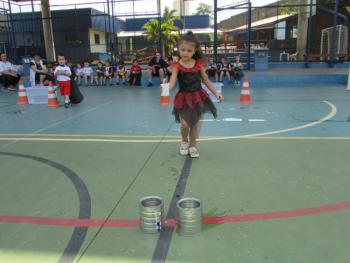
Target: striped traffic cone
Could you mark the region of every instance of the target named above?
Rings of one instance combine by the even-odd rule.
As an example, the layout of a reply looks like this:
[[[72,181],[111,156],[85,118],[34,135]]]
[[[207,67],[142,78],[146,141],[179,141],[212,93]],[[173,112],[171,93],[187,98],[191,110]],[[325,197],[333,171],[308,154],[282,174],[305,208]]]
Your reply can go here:
[[[171,105],[171,100],[169,94],[169,85],[168,83],[165,83],[161,84],[161,90],[160,105],[167,106]]]
[[[246,77],[243,81],[243,87],[241,91],[240,99],[240,103],[243,104],[251,104],[253,102],[250,94],[249,83],[247,78]]]
[[[23,81],[20,81],[19,84],[19,89],[18,93],[17,104],[21,105],[25,105],[29,104],[28,99],[26,93],[26,89],[23,84]]]
[[[47,106],[49,107],[53,107],[54,108],[59,107],[59,105],[54,89],[53,90],[52,82],[50,82],[48,88],[48,102]]]

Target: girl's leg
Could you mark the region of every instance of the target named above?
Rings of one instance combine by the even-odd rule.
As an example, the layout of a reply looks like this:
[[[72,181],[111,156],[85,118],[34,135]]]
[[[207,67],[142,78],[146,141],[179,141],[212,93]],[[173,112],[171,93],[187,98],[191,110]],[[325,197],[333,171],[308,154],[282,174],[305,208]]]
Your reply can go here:
[[[182,143],[181,141],[180,148],[180,154],[183,155],[188,155],[189,151],[189,141],[188,143],[189,137],[188,139],[190,128],[188,124],[184,119],[180,117],[181,127]]]
[[[181,129],[182,141],[184,142],[188,142],[189,140],[189,136],[190,128],[186,121],[182,118],[180,118],[181,125]]]
[[[229,71],[226,71],[226,75],[228,79],[229,82],[231,82],[231,78],[230,73]]]
[[[199,124],[197,122],[197,124],[191,127],[189,132],[190,146],[191,147],[196,147],[196,141],[198,137],[198,129]]]
[[[39,74],[40,78],[40,86],[44,86],[44,80],[46,76],[41,74],[40,76]]]
[[[198,158],[200,155],[196,147],[196,143],[198,136],[199,127],[199,123],[197,121],[197,124],[196,124],[190,128],[190,135],[189,133],[190,140],[189,149],[189,153],[192,158]]]
[[[220,71],[220,74],[219,81],[222,82],[224,74],[224,71]]]

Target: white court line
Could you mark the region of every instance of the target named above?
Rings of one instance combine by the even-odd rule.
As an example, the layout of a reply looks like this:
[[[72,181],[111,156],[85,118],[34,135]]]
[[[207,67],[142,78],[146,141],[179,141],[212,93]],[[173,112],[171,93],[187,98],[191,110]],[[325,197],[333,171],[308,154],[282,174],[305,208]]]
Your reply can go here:
[[[119,138],[109,138],[106,136],[95,136],[99,138],[84,138],[84,136],[77,138],[51,138],[47,134],[42,137],[30,137],[30,135],[27,137],[18,137],[20,138],[12,137],[0,137],[0,141],[14,141],[12,140],[21,141],[51,141],[74,142],[125,142],[132,143],[130,142],[141,143],[159,143],[159,137],[152,137],[142,136],[146,139],[131,139],[131,137]],[[292,131],[300,130],[315,126],[320,124],[334,117],[337,113],[337,109],[335,105],[327,101],[322,101],[325,103],[332,109],[327,115],[316,121],[303,125],[290,128],[267,132],[243,135],[234,136],[216,137],[203,137],[197,140],[200,141],[210,141],[225,140],[257,137],[275,134],[284,133]],[[165,139],[161,142],[179,142],[180,137],[175,138],[173,137],[170,139]],[[324,138],[336,140],[337,137],[305,137],[306,138],[315,139]],[[338,137],[340,139],[349,139],[350,137]],[[275,138],[276,137],[271,137],[268,139]],[[298,137],[290,137],[293,138],[300,138]],[[290,138],[288,137],[282,137],[285,138]]]
[[[248,119],[248,122],[264,122],[267,120],[261,119]]]
[[[32,133],[31,134],[33,135],[48,129],[56,126],[60,124],[69,120],[76,119],[74,118],[80,117],[80,116],[95,110],[101,107],[109,104],[113,102],[111,101],[108,102],[103,104],[102,104],[90,109],[62,120],[51,124],[45,127],[35,131]],[[18,141],[22,141],[21,138],[16,138],[12,140],[10,140],[10,142],[0,146],[0,149],[6,148],[8,146],[12,144],[14,144]]]
[[[223,118],[222,121],[227,122],[241,122],[244,120],[241,118]]]

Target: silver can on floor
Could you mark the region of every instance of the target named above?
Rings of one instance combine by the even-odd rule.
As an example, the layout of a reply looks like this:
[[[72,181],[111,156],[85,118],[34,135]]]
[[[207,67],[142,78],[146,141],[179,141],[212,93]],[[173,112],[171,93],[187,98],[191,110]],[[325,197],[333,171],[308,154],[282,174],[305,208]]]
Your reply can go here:
[[[202,228],[202,205],[200,200],[195,198],[183,198],[177,202],[178,224],[179,233],[184,236],[189,236],[194,235],[200,232]]]
[[[164,225],[164,205],[163,200],[161,197],[155,196],[149,196],[142,198],[140,201],[139,207],[140,221],[140,227],[143,232],[148,233],[159,233]]]

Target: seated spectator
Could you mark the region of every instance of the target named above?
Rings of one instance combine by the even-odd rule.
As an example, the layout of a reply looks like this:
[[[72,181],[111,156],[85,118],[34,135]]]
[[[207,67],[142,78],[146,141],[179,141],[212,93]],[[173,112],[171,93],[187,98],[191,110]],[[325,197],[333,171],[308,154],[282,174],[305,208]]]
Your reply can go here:
[[[152,77],[155,76],[159,76],[159,77],[162,83],[163,80],[165,75],[165,71],[164,70],[167,66],[160,53],[158,51],[153,58],[149,61],[148,76],[148,86],[152,86]]]
[[[142,73],[140,65],[138,63],[137,59],[133,59],[133,63],[130,69],[129,82],[130,85],[133,86],[140,86],[141,84],[141,79]]]
[[[4,91],[16,91],[15,85],[19,82],[20,78],[20,76],[17,72],[16,66],[11,63],[12,62],[7,61],[7,57],[6,53],[1,53],[0,70],[0,82],[3,83],[4,88],[1,89]]]
[[[126,85],[126,68],[123,60],[121,59],[118,64],[116,72],[117,83],[115,84],[119,85],[121,80],[123,83],[123,85]]]
[[[86,86],[87,84],[88,79],[90,80],[90,84],[93,85],[94,83],[94,77],[93,70],[90,66],[88,61],[86,61],[83,63],[84,65],[83,69],[82,67],[82,72],[85,84]]]
[[[234,79],[234,84],[239,84],[243,75],[243,65],[240,61],[240,57],[238,56],[236,56],[236,60],[232,65],[231,70],[232,68],[233,81]]]
[[[75,75],[76,75],[75,79],[78,85],[81,85],[81,79],[83,76],[83,68],[82,68],[80,63],[79,62],[76,66],[76,70]]]
[[[178,61],[179,59],[179,58],[176,53],[173,53],[173,55],[168,57],[168,58],[166,62],[167,66],[165,70],[165,81],[167,84],[170,80],[172,72],[172,68],[171,67],[174,61]]]
[[[113,85],[113,81],[114,69],[111,65],[110,67],[110,63],[111,62],[107,61],[105,63],[105,69],[104,73],[105,81],[105,86],[106,84],[106,80],[109,79],[109,85]]]
[[[30,63],[30,82],[32,87],[39,85],[41,86],[48,85],[49,83],[52,79],[50,75],[48,73],[48,69],[45,64],[41,59],[40,55],[38,54],[33,54],[33,59]]]
[[[56,63],[55,61],[52,65],[52,67],[50,71],[49,70],[49,75],[52,80],[52,84],[56,84],[56,78],[54,74],[54,72],[56,68],[58,65],[57,61]]]
[[[229,62],[227,58],[225,57],[226,58],[222,58],[222,61],[220,65],[219,77],[219,81],[221,82],[223,81],[223,77],[226,76],[227,76],[229,82],[231,82],[230,71],[231,73],[231,67]]]
[[[209,78],[215,78],[215,81],[218,82],[218,72],[216,62],[215,64],[212,57],[210,57],[208,61],[206,72]]]
[[[98,86],[100,82],[102,86],[103,85],[105,84],[105,68],[102,62],[98,62],[96,72],[96,82]]]

